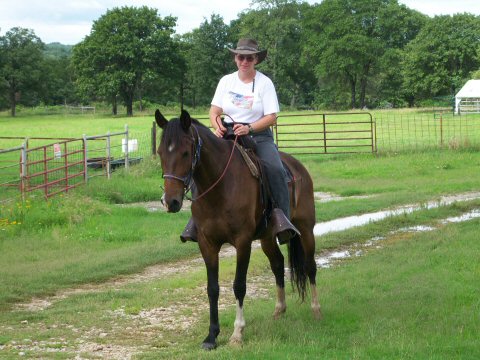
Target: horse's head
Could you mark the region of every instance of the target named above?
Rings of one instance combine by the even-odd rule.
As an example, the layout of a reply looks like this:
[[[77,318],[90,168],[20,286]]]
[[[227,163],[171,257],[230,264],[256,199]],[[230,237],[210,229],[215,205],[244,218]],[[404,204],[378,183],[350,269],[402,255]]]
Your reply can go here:
[[[157,124],[163,131],[160,144],[157,151],[161,159],[161,164],[163,173],[165,190],[164,201],[167,207],[168,212],[177,212],[181,209],[185,193],[191,185],[193,171],[196,161],[198,155],[195,146],[195,139],[192,134],[191,128],[192,120],[188,112],[183,109],[179,119],[173,119],[168,122],[158,109],[155,111],[155,119]]]

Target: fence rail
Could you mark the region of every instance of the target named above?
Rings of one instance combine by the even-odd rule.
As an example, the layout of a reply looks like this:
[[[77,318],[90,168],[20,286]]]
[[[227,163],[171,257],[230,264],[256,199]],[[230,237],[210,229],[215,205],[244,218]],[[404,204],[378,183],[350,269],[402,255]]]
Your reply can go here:
[[[141,161],[142,157],[152,155],[152,139],[149,134],[139,133],[131,133],[126,125],[125,131],[92,136],[85,135],[81,138],[52,138],[42,137],[32,138],[8,137],[9,140],[22,138],[23,142],[21,146],[0,150],[0,202],[9,201],[26,193],[39,193],[46,198],[68,191],[86,182],[90,179],[99,176],[111,177],[112,172],[119,167],[128,167],[132,164]],[[32,146],[33,140],[40,140],[49,143]]]
[[[320,113],[279,116],[277,123],[274,127],[275,138],[277,145],[280,150],[288,152],[294,155],[307,154],[327,154],[376,152],[375,137],[375,125],[372,115],[366,112],[350,112],[348,113]],[[283,121],[286,116],[290,121]],[[300,122],[294,121],[300,118]]]
[[[279,149],[295,155],[306,154],[371,153],[392,152],[444,148],[480,147],[480,114],[453,115],[452,113],[397,113],[385,111],[372,115],[366,112],[352,113],[282,115],[274,128],[274,134]],[[85,135],[81,138],[43,138],[0,137],[0,139],[21,140],[23,144],[7,149],[0,149],[0,203],[26,192],[42,192],[42,196],[49,197],[77,186],[96,176],[110,177],[113,170],[119,167],[127,167],[156,152],[159,135],[154,121],[150,132],[131,133],[126,125],[125,131],[92,136]],[[38,141],[42,143],[32,147],[33,143]]]

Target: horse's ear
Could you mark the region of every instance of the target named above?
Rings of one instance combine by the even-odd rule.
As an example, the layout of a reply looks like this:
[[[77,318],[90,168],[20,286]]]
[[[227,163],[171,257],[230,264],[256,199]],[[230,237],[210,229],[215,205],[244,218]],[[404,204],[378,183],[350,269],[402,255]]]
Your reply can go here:
[[[155,118],[156,122],[160,128],[164,129],[166,126],[168,122],[166,118],[162,115],[158,109],[155,112]]]
[[[181,125],[184,131],[187,132],[188,132],[189,129],[192,121],[190,115],[187,111],[182,109],[181,115],[180,118]]]

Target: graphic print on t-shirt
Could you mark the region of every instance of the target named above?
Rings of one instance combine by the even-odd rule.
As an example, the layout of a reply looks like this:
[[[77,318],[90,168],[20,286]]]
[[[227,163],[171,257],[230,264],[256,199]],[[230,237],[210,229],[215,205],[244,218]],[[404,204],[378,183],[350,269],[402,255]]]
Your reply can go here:
[[[248,109],[248,110],[252,109],[253,104],[254,96],[247,96],[240,94],[235,93],[229,90],[228,94],[233,105],[234,104],[237,108]]]

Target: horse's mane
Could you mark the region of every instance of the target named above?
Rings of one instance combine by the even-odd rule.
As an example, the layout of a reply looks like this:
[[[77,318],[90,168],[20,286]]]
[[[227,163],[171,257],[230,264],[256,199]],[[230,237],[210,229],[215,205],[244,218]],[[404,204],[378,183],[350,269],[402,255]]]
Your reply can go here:
[[[168,139],[170,144],[174,143],[179,140],[183,138],[186,133],[182,127],[181,122],[179,118],[175,118],[167,122],[168,123],[162,134],[162,143],[165,144],[167,143],[163,140]],[[210,137],[211,139],[218,140],[218,139],[209,128],[196,119],[191,118],[192,124],[194,126],[204,135]],[[246,148],[252,149],[256,148],[255,142],[248,136],[243,137],[239,138],[239,143]]]
[[[184,135],[186,135],[185,131],[182,127],[181,122],[179,118],[175,118],[167,122],[167,127],[163,130],[161,139],[163,144],[165,139],[169,139],[171,143],[182,139]],[[212,132],[208,128],[197,120],[198,119],[191,118],[192,122],[192,125],[194,125],[198,128],[202,128],[207,130],[207,134]]]

